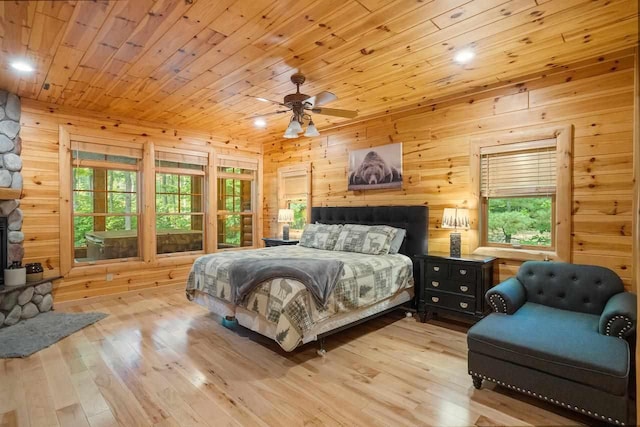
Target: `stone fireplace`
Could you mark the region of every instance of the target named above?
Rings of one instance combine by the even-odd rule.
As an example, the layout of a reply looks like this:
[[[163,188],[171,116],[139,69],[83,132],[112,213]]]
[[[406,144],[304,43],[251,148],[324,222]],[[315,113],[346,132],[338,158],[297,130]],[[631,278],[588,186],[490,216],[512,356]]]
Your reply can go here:
[[[20,133],[21,102],[17,95],[0,90],[0,216],[6,217],[6,221],[0,221],[0,275],[3,279],[0,283],[0,327],[11,326],[22,320],[34,317],[42,312],[49,311],[53,304],[51,279],[10,288],[4,287],[3,275],[5,266],[16,261],[22,262],[24,255],[24,233],[22,232],[23,212],[20,207],[23,185],[21,152],[22,144]]]

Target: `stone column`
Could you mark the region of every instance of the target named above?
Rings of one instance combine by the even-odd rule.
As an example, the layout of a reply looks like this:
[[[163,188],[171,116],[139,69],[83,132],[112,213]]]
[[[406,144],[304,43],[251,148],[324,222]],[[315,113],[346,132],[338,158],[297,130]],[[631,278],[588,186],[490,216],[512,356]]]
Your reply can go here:
[[[19,135],[20,131],[21,101],[17,95],[0,90],[0,187],[22,190],[23,186],[21,150],[22,141]],[[23,213],[20,207],[20,199],[0,201],[0,215],[8,216],[8,263],[10,264],[14,261],[22,261],[24,254],[23,242],[25,237],[22,231]]]

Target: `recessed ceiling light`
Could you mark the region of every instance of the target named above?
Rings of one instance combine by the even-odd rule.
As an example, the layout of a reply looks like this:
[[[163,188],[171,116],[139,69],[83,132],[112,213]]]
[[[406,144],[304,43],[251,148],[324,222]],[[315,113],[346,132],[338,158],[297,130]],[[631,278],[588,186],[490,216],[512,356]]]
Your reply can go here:
[[[262,102],[270,102],[270,101],[264,98],[260,97],[258,97],[254,98]]]
[[[266,120],[261,118],[259,118],[254,120],[254,125],[257,127],[263,128],[266,127]]]
[[[32,72],[34,71],[34,67],[28,63],[24,61],[16,60],[18,61],[12,61],[10,65],[15,69],[22,72]]]
[[[461,64],[465,64],[469,62],[475,57],[475,53],[473,50],[469,49],[463,49],[456,53],[454,57],[454,61]]]

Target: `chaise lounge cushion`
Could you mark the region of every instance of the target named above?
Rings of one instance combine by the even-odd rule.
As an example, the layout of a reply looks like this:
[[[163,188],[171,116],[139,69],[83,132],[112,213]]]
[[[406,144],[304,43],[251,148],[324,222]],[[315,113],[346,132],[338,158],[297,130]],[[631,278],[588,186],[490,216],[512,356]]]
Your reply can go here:
[[[494,313],[486,317],[468,331],[468,350],[541,371],[583,384],[620,396],[626,395],[629,366],[629,349],[626,341],[619,338],[602,335],[598,332],[600,316],[591,314],[572,312],[529,302],[527,302],[512,315]]]

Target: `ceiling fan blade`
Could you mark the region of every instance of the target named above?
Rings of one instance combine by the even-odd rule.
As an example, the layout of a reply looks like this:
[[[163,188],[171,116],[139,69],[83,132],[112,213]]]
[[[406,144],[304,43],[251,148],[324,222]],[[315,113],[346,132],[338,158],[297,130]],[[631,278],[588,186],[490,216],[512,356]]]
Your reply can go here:
[[[312,108],[321,106],[331,102],[337,100],[337,96],[332,93],[327,91],[323,91],[314,96],[311,97],[304,101],[305,104],[310,104],[308,108]]]
[[[359,114],[355,111],[329,108],[314,108],[310,110],[313,112],[313,113],[332,116],[348,118],[354,118]]]
[[[252,119],[260,118],[274,115],[278,114],[289,113],[292,111],[288,110],[280,110],[282,111],[277,111],[269,113],[261,114],[262,115],[251,116],[246,118],[247,120]]]
[[[268,103],[270,103],[281,106],[287,106],[281,102],[276,101],[268,99],[261,97],[252,96],[248,95],[244,95],[246,96],[253,99],[263,102]]]

